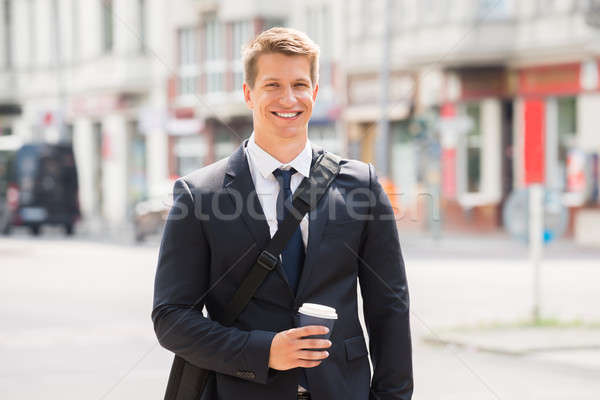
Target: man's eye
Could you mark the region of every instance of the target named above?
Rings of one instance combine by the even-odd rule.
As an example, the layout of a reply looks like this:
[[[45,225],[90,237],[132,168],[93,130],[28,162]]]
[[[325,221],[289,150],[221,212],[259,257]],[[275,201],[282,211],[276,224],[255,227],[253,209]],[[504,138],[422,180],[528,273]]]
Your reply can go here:
[[[305,83],[297,83],[296,86],[308,87],[309,86]]]
[[[275,83],[269,83],[265,86],[270,87],[275,87],[278,85]]]

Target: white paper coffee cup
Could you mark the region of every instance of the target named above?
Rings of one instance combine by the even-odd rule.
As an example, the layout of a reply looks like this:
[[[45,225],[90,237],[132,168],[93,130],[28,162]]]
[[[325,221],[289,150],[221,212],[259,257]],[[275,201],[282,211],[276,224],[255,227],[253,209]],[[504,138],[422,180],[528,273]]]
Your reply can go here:
[[[323,305],[311,303],[304,303],[298,311],[298,326],[305,326],[314,325],[325,326],[329,328],[329,333],[322,335],[313,335],[308,337],[328,339],[330,336],[337,318],[337,314],[335,308]]]
[[[305,303],[299,308],[299,313],[319,318],[332,319],[337,319],[337,314],[335,308],[319,304],[311,303]]]

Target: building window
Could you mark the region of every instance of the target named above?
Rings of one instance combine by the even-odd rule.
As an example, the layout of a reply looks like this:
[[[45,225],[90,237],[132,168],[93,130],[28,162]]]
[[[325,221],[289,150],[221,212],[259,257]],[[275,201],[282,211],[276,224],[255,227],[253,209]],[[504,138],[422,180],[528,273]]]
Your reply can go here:
[[[80,9],[79,11],[80,0],[71,0],[71,34],[72,56],[71,58],[73,62],[77,61],[79,59],[80,39],[79,34]]]
[[[307,32],[308,36],[320,46],[319,86],[324,89],[332,84],[332,64],[331,60],[332,54],[332,47],[333,36],[330,9],[328,5],[310,6],[306,10]]]
[[[12,135],[13,131],[11,126],[2,126],[4,127],[0,127],[0,136],[8,136]]]
[[[494,20],[505,19],[510,16],[512,7],[512,0],[479,0],[479,6],[477,16],[479,20]]]
[[[176,136],[173,151],[176,163],[176,170],[175,172],[177,176],[183,176],[205,165],[207,160],[207,148],[206,137],[203,135],[191,135],[193,136],[177,137]]]
[[[28,61],[31,68],[33,68],[36,64],[36,54],[37,32],[35,0],[28,0],[27,4],[27,8],[28,30],[29,28],[28,36]]]
[[[244,45],[251,39],[252,27],[250,21],[237,21],[232,24],[232,42],[230,58],[231,58],[233,67],[233,87],[234,91],[240,91],[242,88],[244,78],[243,73],[243,64],[241,58],[241,51]]]
[[[59,137],[61,142],[66,143],[71,143],[73,142],[74,132],[74,127],[73,123],[69,122],[70,123],[64,123],[61,121],[58,126],[59,132]]]
[[[217,20],[216,15],[210,15],[205,18],[204,29],[205,29],[204,42],[204,47],[205,55],[203,69],[206,79],[206,94],[224,92],[224,87],[225,53],[224,50],[224,27],[221,21]]]
[[[245,20],[243,21],[239,21],[233,22],[232,27],[232,43],[231,60],[237,60],[241,58],[241,52],[243,47],[251,38],[251,29],[252,27],[250,21]]]
[[[235,136],[228,127],[219,126],[215,129],[214,140],[214,153],[215,161],[222,159],[231,155],[239,144]]]
[[[238,71],[237,68],[234,67],[233,77],[233,81],[234,87],[233,86],[234,91],[241,91],[243,87],[244,79],[243,67],[242,71]]]
[[[147,192],[146,159],[147,155],[146,138],[138,129],[138,121],[128,121],[127,131],[128,129],[128,183],[128,199],[131,210],[139,202],[147,198]]]
[[[102,30],[102,49],[104,53],[108,53],[113,50],[114,42],[114,31],[113,4],[112,0],[101,0]]]
[[[12,67],[13,60],[12,59],[13,54],[12,53],[12,0],[3,0],[3,14],[4,18],[3,23],[4,30],[3,34],[4,38],[4,63],[6,68]]]
[[[139,39],[139,49],[141,53],[145,53],[147,51],[146,34],[146,0],[138,0],[138,5]]]
[[[480,191],[481,187],[481,173],[482,151],[481,113],[480,104],[476,103],[468,104],[465,109],[467,117],[471,120],[472,125],[466,136],[466,163],[467,183],[466,190],[470,193],[475,193]]]
[[[61,16],[59,7],[60,7],[59,3],[55,1],[51,3],[51,22],[49,25],[49,34],[50,40],[52,47],[52,53],[55,66],[60,66],[63,61],[62,50],[60,41],[61,39]]]
[[[193,28],[185,28],[180,30],[178,35],[179,53],[179,68],[178,91],[179,95],[192,95],[197,93],[198,69],[197,42],[197,29]]]
[[[224,76],[223,72],[206,72],[206,89],[207,93],[216,93],[224,91]]]
[[[216,61],[223,58],[223,53],[224,37],[223,26],[221,22],[217,20],[215,16],[206,17],[205,24],[205,41],[204,46],[206,53],[205,61]]]
[[[566,167],[570,151],[576,146],[576,133],[577,129],[576,120],[576,97],[566,97],[557,99],[558,129],[558,153],[559,167],[561,171],[562,181],[566,184],[567,176]]]

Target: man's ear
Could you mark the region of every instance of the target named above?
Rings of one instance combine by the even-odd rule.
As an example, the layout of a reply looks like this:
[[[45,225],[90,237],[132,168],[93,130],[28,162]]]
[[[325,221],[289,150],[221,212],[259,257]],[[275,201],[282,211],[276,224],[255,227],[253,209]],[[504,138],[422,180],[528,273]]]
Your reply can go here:
[[[251,90],[249,86],[245,81],[243,84],[244,101],[245,99],[246,104],[249,109],[253,110],[254,105],[253,104],[251,93]]]
[[[313,93],[313,102],[316,101],[317,94],[319,89],[319,85],[318,82],[315,86]]]

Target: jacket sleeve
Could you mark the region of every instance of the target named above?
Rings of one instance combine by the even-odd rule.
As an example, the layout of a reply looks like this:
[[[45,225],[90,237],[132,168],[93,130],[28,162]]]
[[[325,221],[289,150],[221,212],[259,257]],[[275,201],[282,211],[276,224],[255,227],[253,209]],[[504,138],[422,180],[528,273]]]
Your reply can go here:
[[[202,312],[205,298],[209,291],[209,279],[210,249],[203,230],[203,222],[196,216],[193,195],[185,180],[181,179],[176,181],[173,196],[174,202],[167,219],[161,243],[155,279],[152,318],[156,335],[161,345],[196,366],[259,383],[267,383],[269,369],[268,364],[271,343],[275,333],[257,330],[245,331],[232,327],[226,327],[217,322],[205,317]]]
[[[386,400],[408,400],[412,398],[413,385],[411,337],[409,322],[409,296],[406,275],[392,206],[376,176],[373,167],[369,163],[370,181],[370,190],[373,197],[371,211],[365,230],[365,235],[359,254],[359,278],[363,302],[363,310],[369,338],[370,355],[374,370],[371,385],[371,399]]]

